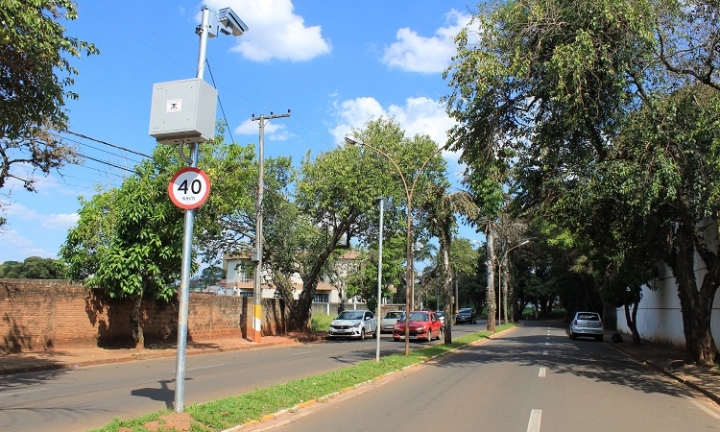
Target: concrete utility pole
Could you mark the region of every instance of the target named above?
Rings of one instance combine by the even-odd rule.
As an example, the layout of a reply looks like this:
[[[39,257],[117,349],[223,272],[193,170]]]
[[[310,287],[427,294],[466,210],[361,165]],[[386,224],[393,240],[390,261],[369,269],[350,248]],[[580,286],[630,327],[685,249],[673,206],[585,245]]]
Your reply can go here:
[[[259,167],[257,196],[256,207],[256,224],[255,249],[251,258],[256,264],[255,269],[253,294],[254,300],[252,341],[260,344],[262,337],[262,279],[261,275],[262,269],[262,259],[263,245],[264,241],[262,232],[263,228],[263,209],[264,183],[264,129],[267,121],[277,118],[290,117],[290,109],[287,114],[275,115],[271,112],[269,116],[261,115],[257,117],[253,114],[252,120],[259,122],[259,138],[258,161]]]

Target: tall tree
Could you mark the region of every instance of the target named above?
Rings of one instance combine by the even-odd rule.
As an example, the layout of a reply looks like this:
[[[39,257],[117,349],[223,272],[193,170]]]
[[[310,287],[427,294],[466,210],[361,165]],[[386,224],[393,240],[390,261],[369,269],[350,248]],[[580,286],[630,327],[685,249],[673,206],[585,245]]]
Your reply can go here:
[[[133,307],[129,320],[136,346],[145,346],[141,318],[142,301],[146,298],[169,300],[176,292],[175,282],[180,275],[184,221],[184,212],[173,205],[167,194],[167,186],[172,176],[184,164],[179,159],[176,148],[160,146],[155,149],[153,160],[143,161],[134,172],[119,188],[97,194],[89,201],[81,200],[80,219],[76,227],[71,229],[60,254],[68,264],[71,278],[84,281],[86,286],[102,288],[113,297],[133,299]],[[250,151],[236,145],[224,145],[218,141],[202,144],[199,166],[204,169],[218,190],[248,190],[248,178],[245,173],[249,160],[245,155]],[[216,196],[217,190],[210,195],[209,202],[196,210],[197,233],[216,232],[221,229],[214,224],[224,210],[227,197]],[[192,256],[192,267],[197,269],[197,257]]]
[[[11,169],[15,166],[26,165],[46,175],[76,158],[72,148],[57,139],[53,132],[67,130],[68,115],[64,108],[66,99],[77,99],[78,95],[69,89],[79,71],[70,64],[70,57],[78,57],[84,53],[88,55],[100,53],[94,45],[67,35],[59,20],[77,20],[76,2],[67,0],[1,0],[0,5],[0,106],[0,188],[4,187],[8,178],[14,178],[20,181],[27,190],[34,191],[34,179],[31,174],[23,174]]]
[[[458,55],[451,69],[453,92],[448,98],[448,110],[460,123],[454,134],[455,143],[472,154],[499,153],[499,142],[517,152],[506,162],[515,166],[523,192],[523,206],[533,209],[573,233],[603,245],[599,252],[616,260],[632,256],[635,263],[649,264],[657,254],[673,270],[681,303],[685,335],[691,361],[712,361],[716,352],[710,333],[709,316],[720,273],[720,262],[705,228],[717,220],[717,177],[710,167],[717,166],[716,88],[717,76],[717,3],[704,1],[594,0],[582,2],[524,0],[499,3],[477,15],[473,30],[464,32],[458,39]],[[693,270],[693,256],[697,251],[709,271],[699,281]],[[648,275],[647,268],[639,268],[634,276]],[[662,238],[652,237],[649,233],[663,233]],[[693,90],[697,82],[706,90]]]

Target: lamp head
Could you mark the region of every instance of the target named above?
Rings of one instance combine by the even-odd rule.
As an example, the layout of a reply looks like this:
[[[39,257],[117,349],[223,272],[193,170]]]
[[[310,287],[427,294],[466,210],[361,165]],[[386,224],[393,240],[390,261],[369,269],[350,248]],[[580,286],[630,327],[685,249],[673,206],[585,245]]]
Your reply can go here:
[[[351,135],[346,135],[344,138],[346,143],[350,145],[364,146],[364,142]]]
[[[219,14],[220,31],[224,34],[228,35],[239,36],[243,35],[248,30],[248,26],[236,15],[230,7],[226,8],[220,9]]]

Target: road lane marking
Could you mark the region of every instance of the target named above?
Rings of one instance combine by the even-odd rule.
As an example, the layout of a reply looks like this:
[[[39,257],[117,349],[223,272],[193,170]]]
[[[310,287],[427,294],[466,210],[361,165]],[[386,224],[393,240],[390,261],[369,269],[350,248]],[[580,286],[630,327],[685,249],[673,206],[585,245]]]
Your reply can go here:
[[[550,345],[550,342],[545,342],[545,345],[548,346]]]
[[[547,368],[545,367],[540,367],[538,377],[544,378],[546,376],[546,372]]]
[[[543,350],[543,354],[542,352],[543,355],[548,355],[548,351],[547,350]]]
[[[703,411],[712,417],[716,419],[720,419],[720,414],[719,414],[703,404],[695,401],[690,398],[687,398],[690,402]]]
[[[530,418],[528,423],[527,432],[540,432],[541,420],[542,410],[537,409],[533,409],[531,412]]]
[[[225,364],[218,364],[214,365],[202,366],[187,368],[187,370],[199,370],[204,369],[215,368],[227,365]]]

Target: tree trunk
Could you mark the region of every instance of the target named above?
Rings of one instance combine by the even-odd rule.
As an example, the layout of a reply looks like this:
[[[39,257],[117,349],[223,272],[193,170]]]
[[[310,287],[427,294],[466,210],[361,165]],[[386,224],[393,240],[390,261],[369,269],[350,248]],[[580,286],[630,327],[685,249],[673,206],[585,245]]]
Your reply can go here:
[[[441,255],[441,273],[443,300],[445,316],[444,329],[444,344],[448,345],[452,343],[452,314],[453,280],[450,265],[451,227],[443,225],[439,238],[440,247],[439,252]]]
[[[135,297],[133,303],[133,307],[131,312],[130,321],[131,330],[134,343],[136,348],[143,349],[145,348],[144,341],[144,335],[141,322],[142,295]]]
[[[502,293],[503,311],[503,321],[506,325],[508,322],[508,304],[509,306],[508,298],[509,294],[508,289],[509,283],[508,285],[509,275],[508,264],[506,261],[504,268],[500,269],[503,273]]]
[[[693,240],[699,237],[695,225],[689,217],[677,224],[675,235],[668,235],[669,248],[666,257],[666,263],[671,269],[678,288],[678,295],[681,305],[685,337],[688,354],[688,361],[699,364],[715,363],[717,351],[712,337],[710,324],[713,299],[718,286],[718,272],[720,268],[716,254],[703,250],[700,254],[708,270],[699,289],[694,269],[695,244]]]
[[[625,316],[627,324],[631,331],[632,337],[632,343],[635,345],[640,345],[641,341],[637,327],[637,323],[636,319],[638,306],[639,302],[633,302],[633,309],[631,313],[629,304],[625,301],[624,308]]]
[[[496,314],[494,280],[494,268],[495,256],[493,243],[494,241],[492,227],[491,223],[488,222],[486,236],[487,257],[486,261],[487,273],[487,291],[486,295],[487,313],[487,331],[496,332],[495,319]]]

